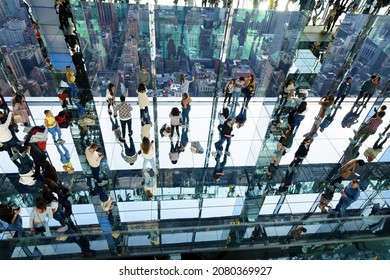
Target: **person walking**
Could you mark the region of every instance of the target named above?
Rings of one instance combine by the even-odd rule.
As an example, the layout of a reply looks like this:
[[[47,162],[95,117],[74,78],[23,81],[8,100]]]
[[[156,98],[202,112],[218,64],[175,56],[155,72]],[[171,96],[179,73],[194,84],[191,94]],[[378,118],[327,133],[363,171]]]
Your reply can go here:
[[[127,127],[129,135],[129,137],[131,137],[133,133],[132,128],[132,116],[131,111],[133,110],[132,106],[128,103],[126,103],[126,99],[124,95],[121,95],[120,98],[121,103],[117,106],[117,112],[118,112],[121,125],[121,129],[122,135],[123,136],[118,139],[122,142],[125,142],[126,129],[126,125]]]
[[[351,77],[347,77],[345,81],[341,83],[339,87],[337,92],[337,96],[334,102],[333,108],[335,108],[342,109],[341,104],[344,100],[347,95],[349,95],[349,94],[351,87],[352,78]],[[336,103],[339,102],[338,104]]]
[[[356,176],[361,176],[357,173],[355,173],[355,169],[359,166],[363,166],[365,165],[365,161],[361,159],[353,159],[348,162],[340,167],[338,170],[338,176],[334,179],[331,181],[330,185],[333,186],[337,183],[341,183],[344,179],[345,180],[349,179],[352,174]]]

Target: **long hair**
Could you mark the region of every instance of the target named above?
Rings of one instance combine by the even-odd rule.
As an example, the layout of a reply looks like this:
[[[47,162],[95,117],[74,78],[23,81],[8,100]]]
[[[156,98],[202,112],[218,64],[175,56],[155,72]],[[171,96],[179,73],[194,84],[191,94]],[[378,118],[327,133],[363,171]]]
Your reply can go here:
[[[150,141],[149,138],[145,137],[143,137],[141,144],[141,149],[144,154],[147,154],[149,151],[151,147],[152,146]]]
[[[108,88],[109,91],[111,96],[114,96],[114,89],[115,85],[113,83],[109,83]]]
[[[140,83],[137,90],[139,92],[145,92],[146,90],[145,85],[142,83]]]
[[[184,80],[185,82],[186,75],[185,74],[181,74],[180,83],[181,84],[183,84]]]

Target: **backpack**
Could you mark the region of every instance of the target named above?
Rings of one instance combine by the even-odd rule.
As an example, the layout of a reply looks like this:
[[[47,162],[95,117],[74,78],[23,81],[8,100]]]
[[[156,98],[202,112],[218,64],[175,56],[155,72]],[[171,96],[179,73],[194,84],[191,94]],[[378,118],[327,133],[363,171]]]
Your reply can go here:
[[[68,128],[70,124],[71,120],[71,114],[67,112],[63,111],[62,111],[58,113],[58,114],[55,118],[55,119],[57,122],[59,127],[62,128]]]

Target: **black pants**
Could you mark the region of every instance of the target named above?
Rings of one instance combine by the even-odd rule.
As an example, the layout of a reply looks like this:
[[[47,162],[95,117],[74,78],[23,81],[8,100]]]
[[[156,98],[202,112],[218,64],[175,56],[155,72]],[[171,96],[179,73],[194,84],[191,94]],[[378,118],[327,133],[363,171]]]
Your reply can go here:
[[[120,120],[121,124],[122,134],[122,138],[125,138],[126,126],[127,124],[129,134],[131,137],[132,133],[132,119],[128,119],[130,120]]]

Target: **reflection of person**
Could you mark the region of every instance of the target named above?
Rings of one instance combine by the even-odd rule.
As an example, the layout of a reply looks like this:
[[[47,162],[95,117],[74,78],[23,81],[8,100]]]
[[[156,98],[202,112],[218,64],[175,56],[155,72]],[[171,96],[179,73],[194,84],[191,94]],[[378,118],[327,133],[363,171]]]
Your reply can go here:
[[[341,123],[341,125],[344,129],[346,127],[348,128],[352,126],[354,124],[358,123],[358,119],[364,108],[361,106],[360,105],[356,106],[354,105],[348,113],[346,114]]]
[[[72,71],[71,66],[66,66],[66,71],[67,83],[70,89],[71,98],[75,99],[76,98],[78,97],[78,88],[77,88],[75,80],[76,80],[74,73]]]
[[[149,85],[151,79],[149,71],[148,73],[146,67],[142,67],[138,77],[138,83],[140,83],[144,84],[144,85],[146,89]]]
[[[235,85],[235,79],[232,79],[225,85],[223,93],[225,96],[224,100],[223,102],[225,107],[226,102],[227,100],[227,106],[231,105],[230,104],[231,99],[232,95]]]
[[[181,151],[180,148],[179,142],[178,140],[174,146],[173,141],[171,141],[171,146],[169,154],[169,157],[172,163],[172,164],[176,164],[179,158],[179,155]]]
[[[85,152],[86,158],[90,166],[92,173],[92,175],[97,184],[99,185],[103,183],[103,181],[100,177],[100,165],[101,161],[104,157],[104,153],[97,152],[99,145],[95,143],[93,143],[93,144],[86,148]]]
[[[322,132],[326,129],[325,128],[329,127],[329,126],[333,121],[338,109],[336,109],[333,111],[334,112],[330,114],[323,119],[319,127],[320,132]]]
[[[338,170],[338,177],[337,177],[333,180],[332,180],[330,184],[333,186],[334,185],[337,183],[341,183],[342,181],[348,179],[353,173],[355,176],[359,176],[359,174],[357,173],[355,173],[355,169],[359,166],[364,166],[365,164],[364,160],[358,159],[352,159],[347,163],[341,166]]]
[[[311,141],[311,139],[309,138],[305,138],[303,142],[300,145],[298,149],[295,154],[294,159],[290,164],[289,167],[296,167],[303,162],[307,155],[310,147]]]
[[[184,152],[187,145],[189,141],[188,134],[188,128],[182,128],[182,131],[180,143],[180,151],[183,152]]]
[[[99,190],[99,197],[101,206],[104,211],[112,211],[114,208],[115,206],[111,204],[114,200],[113,197],[111,197],[105,189],[104,187],[100,187]]]
[[[338,109],[342,109],[341,104],[349,93],[351,86],[352,77],[347,77],[345,81],[341,83],[339,87],[337,92],[337,96],[334,102],[334,108],[337,107]],[[338,104],[336,103],[339,102]]]
[[[337,211],[337,217],[343,217],[345,214],[347,208],[360,197],[359,181],[355,179],[356,180],[352,180],[350,184],[344,188],[341,192],[340,191],[341,195],[339,202],[336,206],[334,210],[336,213]]]
[[[228,118],[225,122],[222,128],[219,141],[215,143],[215,146],[217,150],[217,152],[223,150],[223,145],[226,140],[227,143],[225,149],[225,154],[229,156],[230,156],[229,148],[231,143],[231,139],[234,135],[233,133],[232,135],[233,125],[233,120],[230,118]]]
[[[62,168],[63,166],[64,172],[65,170],[68,174],[72,174],[74,171],[74,169],[70,160],[70,154],[67,148],[62,144],[56,146],[58,152],[60,156],[60,160],[63,165]],[[60,145],[62,147],[63,151],[60,149]]]
[[[359,100],[362,98],[363,98],[362,103],[364,108],[365,108],[371,97],[372,97],[376,90],[379,85],[381,77],[380,79],[380,77],[376,75],[372,75],[370,79],[370,80],[365,81],[362,86],[358,97],[355,102],[357,104],[359,104]],[[367,101],[366,99],[367,97]]]
[[[189,91],[189,87],[190,83],[194,82],[196,78],[192,77],[191,81],[190,81],[186,79],[186,75],[185,74],[181,74],[180,82],[180,86],[181,92],[182,94],[187,93],[188,95]]]
[[[377,129],[383,122],[382,118],[385,114],[385,112],[378,112],[378,113],[376,118],[372,118],[370,119],[364,123],[362,125],[356,133],[353,139],[352,143],[356,144],[357,143],[361,144],[362,143],[371,135],[375,133]]]
[[[154,172],[150,174],[150,173],[145,171],[144,173],[143,171],[144,181],[142,182],[144,189],[145,195],[147,196],[150,201],[151,199],[152,201],[153,197],[157,191],[157,183]]]
[[[292,239],[293,239],[297,240],[301,238],[302,233],[306,233],[307,231],[307,229],[306,228],[302,226],[298,226],[297,228],[290,232],[292,233],[287,237],[285,241],[286,243],[290,243]]]
[[[283,88],[279,102],[280,107],[281,106],[285,106],[288,100],[294,97],[295,89],[295,87],[292,79],[288,79],[284,85]]]
[[[242,107],[239,114],[236,116],[235,120],[236,126],[238,129],[242,127],[245,123],[247,119],[246,112],[247,114],[247,107]]]
[[[216,162],[216,165],[213,172],[213,178],[214,178],[216,183],[219,183],[221,180],[221,178],[224,174],[223,170],[227,162],[227,156],[225,152],[222,163],[220,160],[221,156],[219,153],[217,153],[215,158]]]
[[[21,238],[23,233],[23,230],[22,219],[20,215],[21,210],[20,207],[13,207],[10,205],[0,205],[0,228],[1,232],[3,230],[16,231],[15,237]]]
[[[133,165],[137,159],[138,154],[137,153],[135,147],[134,142],[132,137],[130,137],[130,145],[129,147],[125,141],[124,146],[124,147],[122,150],[121,155],[123,159],[131,165]]]

